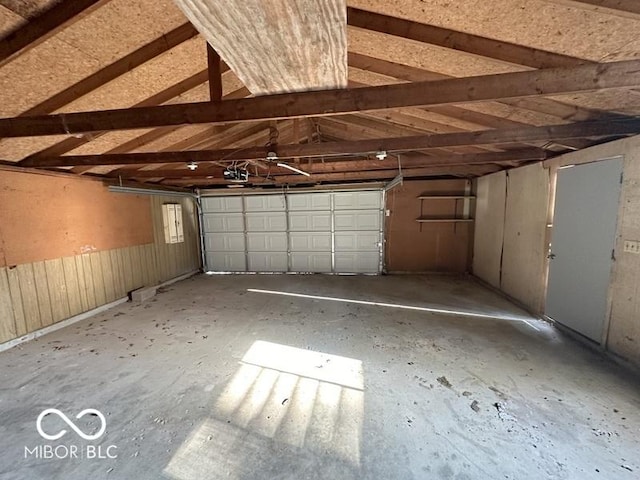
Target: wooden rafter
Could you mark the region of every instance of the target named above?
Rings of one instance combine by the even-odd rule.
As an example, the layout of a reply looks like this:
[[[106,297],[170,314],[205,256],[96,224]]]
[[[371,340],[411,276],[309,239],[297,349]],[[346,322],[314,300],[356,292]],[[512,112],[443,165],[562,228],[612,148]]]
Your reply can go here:
[[[410,82],[432,81],[448,79],[453,77],[439,73],[425,70],[410,66],[376,58],[353,52],[349,52],[348,57],[349,65],[354,68],[375,73],[389,77]],[[579,121],[584,121],[598,118],[603,113],[585,108],[567,104],[554,100],[543,98],[522,98],[520,99],[502,99],[500,103],[513,107],[547,115],[554,116],[564,120]]]
[[[402,168],[433,167],[494,164],[528,161],[539,161],[547,158],[546,153],[541,149],[531,149],[496,153],[441,156],[434,156],[418,155],[402,158]],[[393,169],[398,167],[398,159],[389,157],[384,160],[358,160],[354,159],[322,162],[315,162],[305,165],[306,171],[310,173],[349,172],[371,170],[378,170]],[[210,168],[199,168],[195,171],[187,170],[182,165],[180,169],[136,170],[119,170],[111,172],[107,176],[127,178],[150,178],[154,177],[171,178],[196,178],[210,175],[215,171]],[[283,173],[290,174],[290,170],[274,168],[273,174]]]
[[[218,102],[214,106],[209,102],[128,109],[0,119],[0,137],[22,137],[102,131],[204,123],[224,123],[328,115],[414,106],[427,106],[563,94],[598,91],[607,89],[636,87],[640,85],[640,59],[619,62],[461,78],[430,82],[422,82],[361,88],[292,93]]]
[[[571,0],[573,3],[578,4],[584,7],[596,10],[599,9],[605,9],[615,13],[617,13],[634,18],[640,17],[640,3],[636,0]]]
[[[263,176],[257,177],[251,176],[248,184],[315,184],[321,182],[336,183],[349,181],[384,180],[391,179],[398,175],[398,169],[355,172],[339,172],[319,174],[314,174],[309,177],[298,175],[287,175],[273,176],[268,178]],[[436,176],[448,177],[457,176],[466,178],[484,175],[498,171],[502,167],[493,165],[473,165],[475,166],[451,167],[427,167],[407,169],[402,171],[404,178],[412,178]],[[185,185],[189,186],[224,185],[229,183],[222,178],[202,178],[200,179],[167,179],[161,183],[169,185]]]
[[[409,39],[477,55],[514,64],[537,68],[567,67],[590,62],[572,57],[516,44],[491,39],[475,35],[398,18],[350,7],[347,10],[348,24],[352,26]]]
[[[186,23],[159,37],[136,50],[74,84],[22,113],[21,116],[37,115],[50,113],[59,109],[79,98],[86,95],[120,76],[153,59],[163,53],[196,36],[198,32],[190,23]]]
[[[383,150],[389,153],[473,145],[482,145],[537,141],[552,141],[557,139],[580,138],[615,135],[631,135],[640,133],[640,119],[611,119],[607,120],[571,124],[539,127],[524,127],[516,129],[490,130],[475,132],[466,132],[354,141],[278,145],[277,154],[282,158],[311,157],[321,157],[373,153]],[[49,167],[91,165],[123,165],[161,163],[177,163],[193,161],[213,161],[222,158],[230,160],[249,160],[265,158],[267,151],[266,147],[255,147],[243,149],[235,149],[165,152],[134,153],[128,154],[64,156],[56,157],[29,157],[19,164],[26,167]]]
[[[161,127],[153,129],[143,134],[113,148],[104,153],[108,154],[125,153],[142,147],[176,131],[182,128],[180,125],[175,127]],[[248,90],[244,87],[239,89],[228,94],[225,98],[243,98],[249,94]],[[72,169],[73,173],[83,173],[90,170],[92,167],[79,166]],[[85,144],[92,139],[74,139],[72,138],[60,143],[62,144],[76,140],[85,140]],[[46,155],[46,150],[33,155],[35,156]],[[97,134],[94,138],[98,136]]]
[[[214,102],[222,100],[223,89],[222,82],[222,78],[221,59],[218,53],[207,42],[207,54],[208,74],[208,78],[210,97],[210,101]]]
[[[65,0],[54,5],[54,6],[3,39],[0,43],[0,67],[19,54],[34,47],[102,5],[110,0]]]
[[[162,104],[206,82],[208,78],[207,70],[203,70],[182,81],[136,104],[133,108],[140,108]],[[94,132],[77,138],[73,137],[65,139],[33,155],[37,156],[42,155],[42,156],[61,155],[88,143],[107,132]],[[169,132],[165,128],[164,133]]]
[[[410,136],[423,135],[426,133],[434,134],[443,133],[467,132],[471,130],[455,129],[443,129],[427,132],[413,128],[407,128],[363,114],[355,114],[332,117],[329,117],[320,119],[320,125],[332,124],[349,135],[349,139],[353,138],[352,135],[356,133],[363,138],[376,138]],[[446,150],[452,153],[480,153],[492,149],[491,147],[477,146],[460,146],[452,149],[448,148]],[[514,147],[520,147],[523,145],[514,145]]]

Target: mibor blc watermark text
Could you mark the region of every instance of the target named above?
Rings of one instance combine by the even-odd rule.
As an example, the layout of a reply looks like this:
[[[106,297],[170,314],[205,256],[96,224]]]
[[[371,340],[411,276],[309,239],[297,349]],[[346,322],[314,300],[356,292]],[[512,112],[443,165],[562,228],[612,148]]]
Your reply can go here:
[[[24,458],[43,459],[57,459],[61,460],[76,459],[105,460],[117,458],[117,445],[102,445],[67,443],[47,443],[31,446],[24,446]],[[49,415],[56,415],[81,439],[88,442],[96,441],[105,433],[107,425],[105,417],[100,411],[90,408],[83,410],[75,416],[76,420],[88,415],[97,417],[100,422],[100,427],[95,433],[86,433],[82,430],[61,411],[54,408],[49,408],[42,411],[38,416],[36,422],[36,430],[43,439],[50,441],[60,440],[71,432],[63,428],[54,433],[45,431],[42,424],[45,417]]]

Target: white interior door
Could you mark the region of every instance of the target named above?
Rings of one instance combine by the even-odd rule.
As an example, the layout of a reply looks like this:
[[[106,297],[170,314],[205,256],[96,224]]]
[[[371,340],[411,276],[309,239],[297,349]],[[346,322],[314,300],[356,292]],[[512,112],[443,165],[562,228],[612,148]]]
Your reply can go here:
[[[561,169],[558,173],[546,305],[547,316],[597,342],[601,342],[607,312],[609,284],[613,259],[623,164],[622,157]]]

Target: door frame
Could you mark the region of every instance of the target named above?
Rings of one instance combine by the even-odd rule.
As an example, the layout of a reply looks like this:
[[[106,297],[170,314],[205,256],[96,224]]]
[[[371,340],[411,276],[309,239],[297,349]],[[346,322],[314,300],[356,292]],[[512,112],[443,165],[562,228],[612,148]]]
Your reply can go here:
[[[548,285],[550,266],[550,260],[549,256],[553,231],[557,186],[558,171],[564,169],[587,164],[611,160],[622,160],[622,170],[621,187],[616,216],[616,224],[613,249],[614,257],[611,267],[609,284],[607,288],[606,307],[599,347],[602,350],[606,350],[608,341],[612,310],[612,304],[613,282],[617,273],[617,260],[619,256],[621,235],[620,230],[620,221],[625,199],[624,178],[625,163],[626,159],[624,153],[612,155],[605,155],[601,157],[582,161],[567,161],[560,163],[548,163],[550,184],[545,242],[547,254],[544,266],[544,294],[542,300],[542,317],[565,330],[593,345],[593,341],[580,333],[554,320],[546,315]]]

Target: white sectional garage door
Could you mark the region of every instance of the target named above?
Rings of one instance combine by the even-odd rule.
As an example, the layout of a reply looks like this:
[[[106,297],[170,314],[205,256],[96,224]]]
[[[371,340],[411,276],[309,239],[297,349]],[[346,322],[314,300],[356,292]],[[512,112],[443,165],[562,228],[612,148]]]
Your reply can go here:
[[[202,198],[203,212],[203,229],[207,268],[212,271],[245,272],[380,273],[382,264],[383,216],[383,195],[381,190],[350,191],[239,195],[231,196],[206,196]]]

